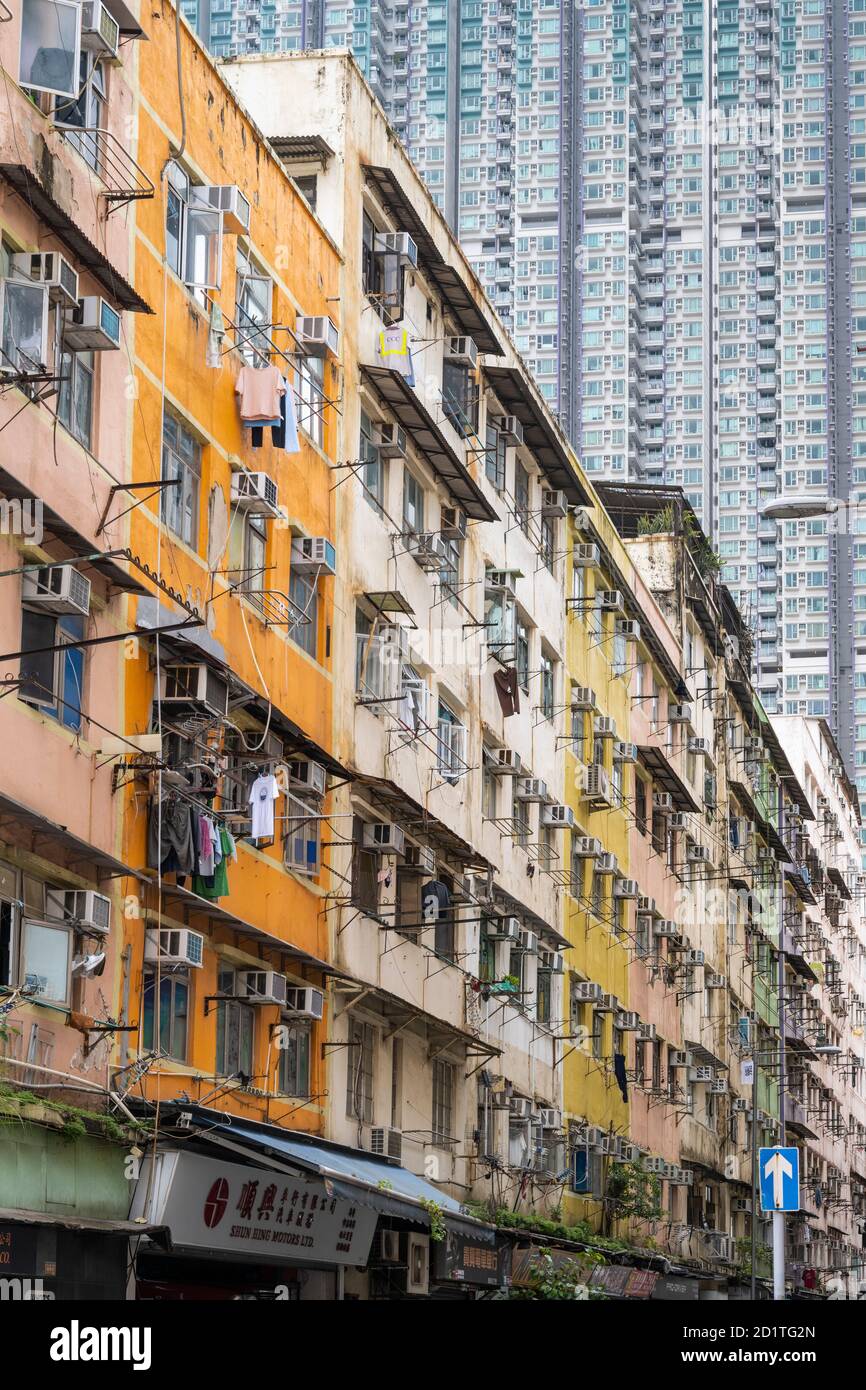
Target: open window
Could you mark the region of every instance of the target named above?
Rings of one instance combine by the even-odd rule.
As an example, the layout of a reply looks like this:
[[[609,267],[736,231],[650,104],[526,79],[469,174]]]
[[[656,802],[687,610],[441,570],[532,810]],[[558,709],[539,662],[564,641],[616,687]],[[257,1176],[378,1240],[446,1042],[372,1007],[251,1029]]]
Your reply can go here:
[[[318,875],[320,868],[320,809],[317,803],[287,792],[285,809],[284,862],[286,867],[298,873],[314,877]]]
[[[85,617],[71,614],[59,615],[55,613],[22,608],[22,623],[19,697],[28,703],[38,706],[43,714],[52,716],[69,729],[80,731],[83,720],[82,712],[84,673],[84,650],[71,644],[83,640],[85,633]]]
[[[37,374],[46,371],[49,353],[48,317],[49,313],[49,288],[47,284],[14,278],[0,279],[0,375]]]
[[[82,5],[72,0],[22,0],[21,41],[19,59],[19,84],[29,90],[76,98],[79,90],[79,68],[81,47]]]
[[[256,367],[267,366],[272,345],[269,333],[271,321],[273,286],[270,277],[258,267],[247,250],[239,243],[237,248],[236,269],[236,309],[237,339],[240,351],[245,360]]]
[[[217,291],[221,287],[223,212],[212,204],[207,186],[192,184],[188,174],[174,161],[169,167],[166,224],[166,261],[190,289]]]

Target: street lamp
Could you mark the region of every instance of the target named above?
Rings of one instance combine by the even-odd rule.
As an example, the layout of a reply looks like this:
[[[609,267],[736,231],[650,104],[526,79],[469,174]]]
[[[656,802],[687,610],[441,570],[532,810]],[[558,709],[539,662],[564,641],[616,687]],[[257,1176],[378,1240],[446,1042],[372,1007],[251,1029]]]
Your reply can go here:
[[[839,499],[801,494],[775,497],[764,503],[758,508],[759,514],[763,518],[780,521],[801,519],[836,514],[845,504]]]

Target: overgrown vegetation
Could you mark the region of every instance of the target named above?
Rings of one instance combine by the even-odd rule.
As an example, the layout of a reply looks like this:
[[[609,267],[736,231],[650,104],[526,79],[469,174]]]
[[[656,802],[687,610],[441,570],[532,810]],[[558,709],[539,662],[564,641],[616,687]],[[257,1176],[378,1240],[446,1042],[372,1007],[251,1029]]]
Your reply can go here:
[[[111,1142],[127,1145],[131,1138],[150,1132],[147,1123],[129,1120],[121,1124],[113,1115],[81,1108],[62,1102],[47,1099],[34,1093],[0,1082],[0,1123],[40,1123],[38,1112],[42,1112],[41,1122],[49,1124],[62,1137],[70,1142],[95,1132]]]
[[[568,1225],[557,1219],[551,1219],[532,1214],[514,1212],[506,1208],[491,1209],[487,1203],[467,1203],[467,1210],[479,1219],[490,1222],[503,1229],[519,1230],[532,1234],[581,1244],[604,1251],[623,1252],[634,1248],[627,1242],[616,1238],[601,1236],[587,1223]]]
[[[709,541],[703,534],[690,512],[682,512],[682,531],[698,572],[704,577],[717,575],[722,567],[721,560]],[[637,528],[639,535],[649,535],[677,533],[677,516],[673,503],[668,503],[654,514],[644,514],[638,520]]]
[[[590,1254],[583,1256],[580,1263],[570,1260],[557,1264],[549,1251],[542,1251],[534,1261],[526,1284],[511,1287],[508,1300],[525,1301],[557,1300],[562,1301],[600,1301],[607,1298],[603,1290],[587,1283],[587,1264],[603,1263],[603,1257]]]

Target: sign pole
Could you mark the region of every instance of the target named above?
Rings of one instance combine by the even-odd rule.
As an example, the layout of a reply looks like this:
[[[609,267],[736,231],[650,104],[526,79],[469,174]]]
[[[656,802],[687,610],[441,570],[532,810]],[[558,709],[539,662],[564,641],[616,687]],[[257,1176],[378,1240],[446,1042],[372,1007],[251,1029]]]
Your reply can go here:
[[[785,1297],[785,1252],[784,1248],[785,1234],[785,1215],[782,1211],[773,1212],[773,1271],[774,1301],[782,1301]]]
[[[784,931],[785,878],[784,867],[781,863],[778,867],[777,911],[778,951],[778,995],[779,1061],[779,1109],[780,1143],[783,1147],[787,1143],[786,1126],[786,1043],[785,1038],[786,1016],[786,957]],[[785,1301],[785,1215],[780,1210],[773,1213],[773,1271],[774,1301]],[[783,782],[778,781],[778,835],[783,838],[785,829]],[[799,1184],[799,1168],[797,1174]]]

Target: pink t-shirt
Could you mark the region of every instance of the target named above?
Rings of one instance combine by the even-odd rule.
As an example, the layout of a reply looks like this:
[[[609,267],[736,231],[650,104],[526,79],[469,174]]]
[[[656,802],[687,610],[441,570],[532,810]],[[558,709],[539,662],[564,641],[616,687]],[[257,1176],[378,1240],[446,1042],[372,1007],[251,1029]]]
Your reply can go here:
[[[236,385],[236,392],[240,398],[240,410],[241,418],[246,421],[272,421],[280,418],[280,400],[285,391],[285,384],[278,368],[274,365],[259,369],[244,365],[239,373]]]

